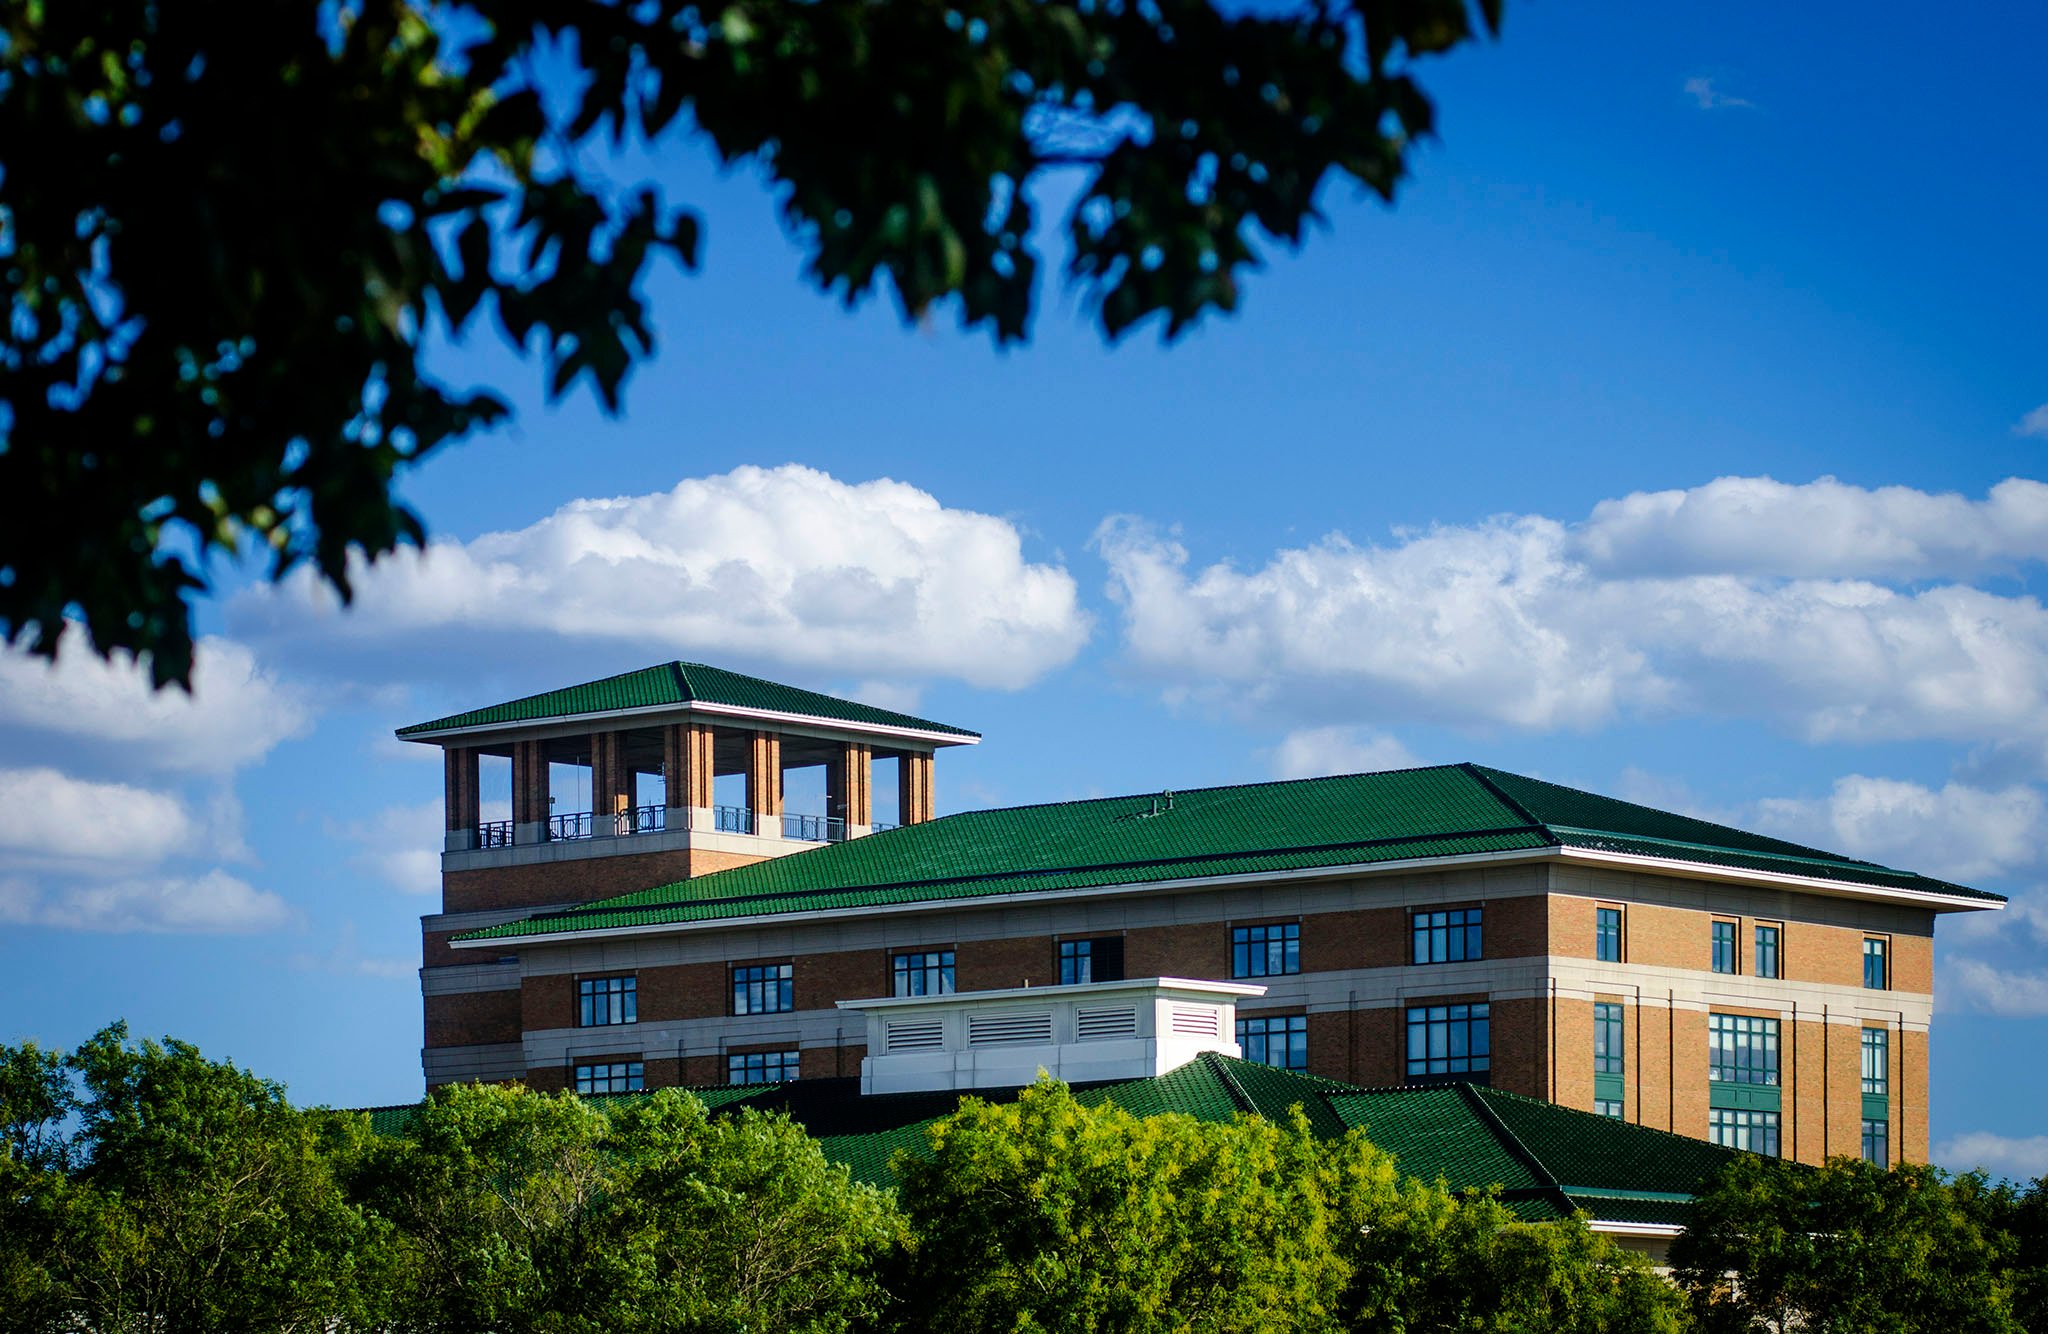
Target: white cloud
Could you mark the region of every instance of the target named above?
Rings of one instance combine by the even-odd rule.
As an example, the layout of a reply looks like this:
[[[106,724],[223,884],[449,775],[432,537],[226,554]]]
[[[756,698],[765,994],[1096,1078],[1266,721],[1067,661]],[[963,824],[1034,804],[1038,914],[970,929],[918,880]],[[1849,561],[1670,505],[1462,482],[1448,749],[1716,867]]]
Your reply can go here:
[[[1620,717],[1684,713],[1762,718],[1814,740],[1943,739],[1972,741],[2048,733],[2048,615],[2037,600],[1950,584],[1910,592],[1863,580],[1708,573],[1647,576],[1588,560],[1586,535],[1543,516],[1503,516],[1468,525],[1397,534],[1389,546],[1357,545],[1341,535],[1274,553],[1261,568],[1192,567],[1185,547],[1140,521],[1112,518],[1097,532],[1130,663],[1164,680],[1169,697],[1204,697],[1296,726],[1399,719],[1473,727],[1594,728]]]
[[[126,774],[138,768],[172,772],[223,774],[262,758],[279,742],[303,733],[311,723],[311,709],[303,694],[266,671],[246,645],[222,638],[203,638],[196,646],[191,694],[174,687],[152,691],[146,669],[126,655],[103,661],[88,650],[74,630],[53,664],[15,648],[0,648],[0,736],[19,731],[63,740],[68,761],[104,758]],[[78,742],[99,753],[80,752]]]
[[[2007,1137],[1987,1132],[1969,1132],[1943,1141],[1935,1146],[1933,1159],[1954,1172],[1982,1169],[1992,1176],[2032,1181],[2048,1174],[2048,1136]]]
[[[2048,974],[2001,969],[1978,959],[1956,957],[1945,964],[1938,979],[1938,991],[1944,1003],[1953,1002],[1961,1009],[2006,1017],[2037,1017],[2048,1015]]]
[[[686,480],[667,493],[571,502],[528,528],[433,544],[356,571],[357,601],[345,614],[307,578],[239,595],[232,609],[238,623],[257,626],[285,653],[294,641],[331,653],[335,645],[406,643],[409,663],[452,645],[469,655],[470,671],[489,636],[532,646],[536,636],[613,644],[654,655],[756,660],[902,682],[945,676],[995,688],[1020,688],[1073,658],[1090,630],[1066,569],[1025,561],[1018,527],[1003,518],[943,506],[928,493],[888,479],[852,484],[794,465]]]
[[[2040,438],[2048,438],[2048,404],[2042,404],[2029,412],[2014,426],[2014,434],[2025,437]]]
[[[1992,878],[2040,862],[2048,836],[2048,802],[2039,790],[2022,784],[1989,790],[1951,782],[1938,789],[1899,780],[1852,775],[1839,778],[1825,800],[1772,798],[1757,803],[1755,826],[1792,839],[1966,883]]]
[[[0,769],[0,855],[10,863],[151,863],[192,849],[201,842],[201,827],[178,799],[167,794],[124,785],[80,780],[50,768]]]
[[[1790,578],[1856,577],[1912,580],[1963,577],[2048,559],[2048,484],[2016,477],[1999,483],[1981,500],[1896,486],[1867,490],[1826,477],[1798,486],[1763,477],[1724,477],[1692,489],[1637,493],[1600,502],[1574,536],[1573,553],[1595,572],[1610,576],[1725,574]]]
[[[194,878],[135,878],[46,889],[22,878],[0,879],[0,921],[83,931],[218,934],[253,934],[280,929],[296,920],[292,910],[276,895],[257,889],[217,868]]]
[[[1698,107],[1703,110],[1711,110],[1729,108],[1753,108],[1755,104],[1749,100],[1722,92],[1715,85],[1715,79],[1702,76],[1687,78],[1684,87],[1685,93],[1694,99]]]
[[[388,806],[365,820],[329,823],[328,832],[360,847],[352,860],[402,892],[420,895],[438,893],[441,887],[440,857],[444,830],[444,810],[440,798],[414,805]]]
[[[1275,750],[1272,766],[1277,777],[1291,779],[1416,767],[1418,760],[1399,740],[1389,735],[1354,727],[1335,726],[1297,730],[1287,735]]]
[[[357,943],[357,931],[353,921],[345,921],[335,936],[332,949],[324,953],[298,952],[289,957],[290,966],[297,971],[389,979],[416,979],[419,971],[418,958],[369,956],[362,953]]]

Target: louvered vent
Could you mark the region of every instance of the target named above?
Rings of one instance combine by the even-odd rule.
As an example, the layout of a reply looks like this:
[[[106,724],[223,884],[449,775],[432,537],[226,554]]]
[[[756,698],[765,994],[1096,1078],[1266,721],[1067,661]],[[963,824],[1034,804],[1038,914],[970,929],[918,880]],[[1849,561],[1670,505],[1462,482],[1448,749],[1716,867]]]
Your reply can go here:
[[[1076,1014],[1076,1039],[1083,1041],[1132,1036],[1137,1033],[1138,1017],[1136,1007],[1112,1007],[1108,1008],[1080,1008]]]
[[[1220,1036],[1219,1011],[1213,1008],[1176,1006],[1171,1007],[1171,1030],[1177,1034],[1210,1037]]]
[[[1050,1011],[972,1015],[969,1019],[968,1044],[974,1046],[1025,1043],[1049,1044],[1052,1040],[1053,1017]]]
[[[886,1026],[888,1051],[900,1051],[941,1048],[944,1044],[944,1026],[941,1020],[890,1021]]]

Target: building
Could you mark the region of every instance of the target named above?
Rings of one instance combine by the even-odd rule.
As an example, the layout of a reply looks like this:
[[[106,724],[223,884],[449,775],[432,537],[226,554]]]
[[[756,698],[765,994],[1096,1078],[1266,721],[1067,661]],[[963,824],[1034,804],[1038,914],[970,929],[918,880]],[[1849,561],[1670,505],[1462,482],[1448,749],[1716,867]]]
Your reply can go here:
[[[1479,1085],[1659,1130],[1809,1161],[1854,1152],[1886,1162],[1927,1158],[1933,928],[1940,913],[2001,908],[1997,895],[1472,764],[933,815],[933,755],[980,738],[965,730],[691,664],[674,663],[403,729],[401,737],[445,748],[448,811],[443,911],[423,919],[426,1082],[489,1078],[588,1092],[856,1077],[877,1051],[860,1002],[1165,977],[1256,984],[1233,1016],[1235,1045],[1250,1060],[1353,1086]],[[481,764],[509,765],[510,819],[483,819]],[[878,827],[870,791],[878,762],[894,766],[900,827]],[[816,812],[785,811],[789,771],[823,767]]]

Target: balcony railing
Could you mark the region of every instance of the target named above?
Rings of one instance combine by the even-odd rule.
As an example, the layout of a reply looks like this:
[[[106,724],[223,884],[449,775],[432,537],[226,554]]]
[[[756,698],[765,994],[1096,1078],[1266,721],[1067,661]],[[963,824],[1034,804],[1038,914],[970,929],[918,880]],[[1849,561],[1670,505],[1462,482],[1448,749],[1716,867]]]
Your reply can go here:
[[[901,828],[900,824],[891,822],[875,821],[870,826],[871,832],[878,833]]]
[[[839,817],[793,814],[785,813],[782,817],[782,836],[788,839],[819,842],[843,842],[846,836],[844,819]]]
[[[658,804],[639,806],[610,815],[582,812],[551,815],[545,823],[545,841],[568,841],[589,839],[595,836],[628,836],[663,832],[667,829],[668,807]],[[846,822],[838,816],[786,814],[780,817],[782,838],[800,841],[839,842],[846,838]],[[751,834],[757,831],[757,815],[745,806],[713,806],[713,827],[717,832]],[[475,831],[477,849],[509,848],[517,842],[515,821],[480,822]],[[896,826],[877,823],[877,830]]]

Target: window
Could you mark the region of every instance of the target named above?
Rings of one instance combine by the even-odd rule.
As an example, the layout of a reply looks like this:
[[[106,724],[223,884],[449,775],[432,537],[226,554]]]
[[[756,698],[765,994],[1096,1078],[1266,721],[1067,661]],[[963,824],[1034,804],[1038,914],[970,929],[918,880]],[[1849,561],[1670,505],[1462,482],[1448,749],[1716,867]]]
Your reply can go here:
[[[1594,1070],[1596,1074],[1618,1075],[1624,1073],[1623,1008],[1621,1004],[1601,1002],[1594,1005]]]
[[[892,961],[893,995],[898,997],[952,994],[955,989],[955,953],[951,950],[895,954]]]
[[[578,1065],[574,1069],[575,1092],[580,1095],[633,1092],[642,1090],[644,1086],[644,1067],[642,1061],[618,1061],[612,1062]]]
[[[1880,1028],[1866,1028],[1861,1031],[1861,1081],[1863,1095],[1887,1095],[1889,1090],[1888,1073],[1888,1031]]]
[[[1407,1012],[1407,1075],[1412,1078],[1483,1076],[1490,1068],[1490,1005],[1482,1003],[1411,1007]]]
[[[1299,973],[1299,923],[1232,928],[1232,977],[1253,977]]]
[[[1622,955],[1622,910],[1618,908],[1597,908],[1596,913],[1596,958],[1601,961],[1620,962]]]
[[[1482,909],[1472,908],[1443,911],[1415,912],[1412,918],[1413,940],[1412,963],[1423,964],[1477,960],[1482,958]]]
[[[1122,980],[1123,974],[1122,960],[1123,940],[1118,937],[1062,941],[1058,945],[1059,981],[1061,985]]]
[[[1241,1018],[1236,1021],[1236,1036],[1245,1060],[1284,1069],[1302,1070],[1307,1068],[1307,1033],[1305,1015]]]
[[[734,1085],[749,1085],[795,1081],[799,1075],[799,1051],[793,1049],[784,1051],[729,1054],[727,1082]]]
[[[1760,978],[1777,978],[1781,976],[1779,952],[1780,928],[1776,926],[1756,925],[1755,931],[1754,975]]]
[[[1779,1114],[1775,1112],[1719,1108],[1710,1109],[1710,1139],[1716,1144],[1775,1157],[1779,1155]]]
[[[1743,1084],[1776,1086],[1779,1082],[1779,1023],[1777,1019],[1746,1016],[1710,1014],[1710,1081]]]
[[[1596,1099],[1594,1105],[1595,1114],[1618,1120],[1624,1119],[1625,1115],[1622,1100],[1616,1099]]]
[[[631,976],[578,980],[578,1026],[585,1027],[636,1023],[637,1019],[636,977]]]
[[[1734,975],[1738,970],[1736,952],[1736,923],[1728,921],[1713,921],[1712,926],[1712,972]]]
[[[1888,988],[1887,942],[1884,938],[1866,937],[1863,942],[1863,984],[1865,988],[1882,990]]]
[[[1861,1124],[1861,1152],[1864,1160],[1884,1167],[1889,1164],[1888,1143],[1888,1121],[1880,1119],[1862,1119]]]
[[[735,967],[732,974],[732,1014],[737,1015],[783,1012],[793,1010],[793,966],[789,964]]]

